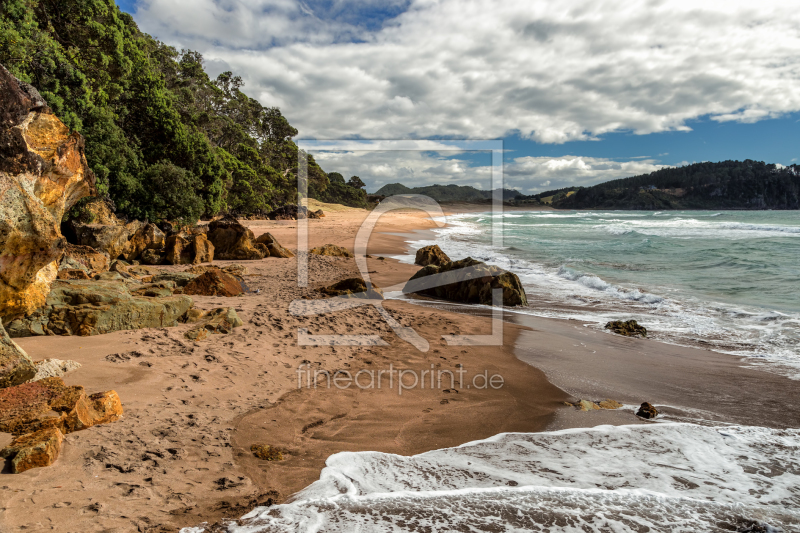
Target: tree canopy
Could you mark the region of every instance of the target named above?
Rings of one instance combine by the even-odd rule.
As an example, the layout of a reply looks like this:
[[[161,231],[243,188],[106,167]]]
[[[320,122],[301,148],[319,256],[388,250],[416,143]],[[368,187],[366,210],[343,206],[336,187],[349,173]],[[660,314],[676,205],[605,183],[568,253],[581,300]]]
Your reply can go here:
[[[591,208],[620,209],[800,209],[800,165],[785,167],[752,160],[739,161],[706,162],[673,168],[665,168],[648,174],[610,181],[590,187],[576,189],[575,193],[553,202],[554,207],[577,209]]]
[[[114,201],[120,214],[133,218],[157,220],[166,218],[191,220],[224,212],[245,215],[264,213],[283,204],[296,201],[297,146],[291,139],[298,133],[276,107],[266,107],[243,92],[243,80],[229,71],[212,80],[205,71],[201,54],[188,50],[179,51],[140,31],[130,15],[120,11],[113,0],[4,0],[0,6],[0,62],[14,75],[36,87],[59,118],[86,138],[86,155],[90,166],[97,175],[100,191]],[[309,192],[312,196],[324,193],[329,179],[309,155]]]

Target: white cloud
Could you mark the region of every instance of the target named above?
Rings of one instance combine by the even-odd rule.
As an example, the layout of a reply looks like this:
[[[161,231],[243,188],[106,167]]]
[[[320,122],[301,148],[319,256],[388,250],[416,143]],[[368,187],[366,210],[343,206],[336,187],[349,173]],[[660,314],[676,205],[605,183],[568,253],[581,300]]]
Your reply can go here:
[[[425,146],[426,150],[414,150],[409,142],[382,142],[368,143],[369,150],[363,149],[364,143],[354,141],[352,145],[333,151],[312,151],[315,158],[325,170],[339,172],[345,176],[358,175],[367,185],[367,191],[374,192],[384,185],[398,182],[410,187],[438,184],[470,185],[483,190],[493,189],[491,159],[488,153],[469,163],[462,159],[454,159],[452,155],[464,152],[453,152],[451,147],[446,145],[436,148],[434,143]],[[519,157],[506,162],[503,167],[503,187],[529,194],[571,186],[587,186],[615,179],[649,173],[666,167],[653,159],[640,159],[625,161],[568,155],[559,157]],[[322,149],[331,148],[318,142],[317,147]]]
[[[506,164],[504,170],[506,187],[519,188],[525,195],[572,186],[588,186],[616,179],[650,173],[666,167],[653,159],[639,159],[627,161],[616,161],[611,159],[575,156],[549,157],[527,157],[515,158],[512,163]],[[547,179],[534,187],[529,186],[544,178]]]
[[[348,136],[384,138],[447,136],[474,138],[498,138],[513,132],[547,144],[590,138],[615,130],[632,130],[639,133],[689,129],[685,121],[707,115],[715,120],[752,122],[800,109],[800,9],[785,0],[644,1],[544,0],[537,2],[496,2],[488,0],[415,0],[402,14],[373,31],[358,22],[356,4],[338,0],[323,12],[294,0],[142,0],[135,15],[142,29],[169,43],[198,49],[211,61],[212,71],[228,66],[245,78],[247,92],[267,105],[278,105],[304,137],[337,138]]]

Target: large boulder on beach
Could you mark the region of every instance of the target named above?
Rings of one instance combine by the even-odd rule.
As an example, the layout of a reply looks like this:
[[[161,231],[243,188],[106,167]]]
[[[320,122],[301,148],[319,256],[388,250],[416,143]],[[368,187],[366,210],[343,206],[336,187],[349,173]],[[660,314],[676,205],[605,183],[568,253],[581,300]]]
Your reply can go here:
[[[111,260],[130,254],[131,248],[131,240],[144,224],[138,221],[134,221],[129,223],[117,225],[89,224],[74,224],[76,244],[93,248],[94,250],[107,253]]]
[[[325,245],[313,248],[308,251],[312,254],[325,256],[353,258],[354,254],[350,252],[345,248],[337,245],[331,244],[325,244]]]
[[[88,167],[84,153],[84,139],[77,133],[71,132],[54,114],[33,86],[18,80],[0,65],[0,319],[6,321],[15,316],[23,315],[41,306],[58,271],[57,261],[63,253],[65,240],[60,232],[60,223],[65,212],[80,199],[95,193],[95,177]]]
[[[140,258],[141,254],[148,249],[156,251],[162,250],[165,246],[166,236],[154,223],[148,223],[141,226],[133,235],[129,241],[129,245],[122,257],[129,262]]]
[[[610,321],[604,327],[617,334],[625,336],[638,336],[647,337],[647,332],[646,328],[638,324],[636,320],[630,320],[626,321]]]
[[[331,296],[351,298],[384,299],[383,291],[376,285],[365,281],[363,278],[358,277],[356,278],[349,278],[338,282],[330,286],[320,289],[321,293]]]
[[[0,457],[11,460],[11,472],[16,474],[24,472],[33,468],[38,468],[50,466],[56,461],[60,453],[64,438],[63,433],[57,428],[48,428],[22,435],[13,439],[11,443],[0,451]]]
[[[6,328],[10,336],[19,337],[52,334],[57,335],[77,335],[84,336],[108,333],[114,331],[158,327],[170,327],[176,325],[179,318],[194,304],[190,296],[178,295],[163,297],[134,296],[125,282],[112,280],[57,280],[52,286],[44,306],[27,316],[11,321]]]
[[[123,415],[123,408],[119,397],[114,390],[87,395],[83,386],[67,386],[59,377],[48,377],[40,380],[0,390],[0,431],[15,435],[14,441],[0,451],[0,457],[10,459],[12,473],[19,473],[32,468],[49,466],[55,461],[59,454],[64,435],[100,424],[116,421]]]
[[[189,295],[215,296],[232,297],[241,295],[246,291],[242,279],[219,269],[209,269],[188,283],[185,287],[183,293]]]
[[[34,363],[23,349],[16,344],[9,336],[0,322],[0,388],[4,388],[21,384],[28,380],[32,379],[36,374],[36,368]]]
[[[448,263],[442,266],[432,265],[426,266],[419,271],[406,283],[403,292],[408,294],[412,293],[462,303],[493,305],[492,289],[500,289],[502,293],[502,304],[506,306],[522,306],[527,305],[526,295],[518,276],[499,267],[481,262],[471,258]]]
[[[290,258],[294,257],[294,254],[279,243],[271,233],[264,233],[255,240],[256,244],[260,244],[266,246],[269,252],[269,257],[282,258]]]
[[[215,258],[222,260],[257,260],[262,259],[269,253],[265,245],[255,243],[255,237],[252,231],[244,226],[234,217],[229,214],[224,217],[209,223],[207,237],[215,249]]]
[[[205,263],[213,261],[216,252],[216,248],[209,240],[205,233],[181,233],[171,235],[167,237],[165,250],[164,261],[168,264],[176,265]]]
[[[451,260],[441,249],[438,245],[430,245],[417,250],[415,260],[415,264],[420,266],[435,265],[441,267],[451,262]]]
[[[117,393],[113,390],[87,395],[83,386],[76,385],[67,386],[60,377],[49,377],[41,380],[27,383],[18,386],[0,390],[0,431],[17,435],[22,435],[48,428],[57,428],[64,434],[82,430],[97,424],[112,422],[120,418],[123,413],[121,402]]]

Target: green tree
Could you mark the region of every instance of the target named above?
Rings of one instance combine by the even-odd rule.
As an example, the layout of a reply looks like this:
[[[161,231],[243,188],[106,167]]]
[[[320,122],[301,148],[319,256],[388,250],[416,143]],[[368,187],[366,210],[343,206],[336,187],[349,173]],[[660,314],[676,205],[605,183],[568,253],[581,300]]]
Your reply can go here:
[[[352,176],[348,182],[348,185],[357,189],[361,189],[365,187],[367,185],[357,176]]]
[[[65,124],[85,135],[87,160],[98,177],[100,191],[108,194],[121,214],[134,218],[181,218],[216,214],[227,209],[243,214],[258,213],[296,200],[297,146],[291,139],[298,133],[277,108],[264,106],[243,93],[243,79],[228,71],[211,80],[204,70],[202,54],[188,50],[179,51],[139,31],[132,18],[118,9],[113,0],[4,0],[0,5],[0,61],[17,77],[34,85]],[[313,159],[309,158],[309,190],[320,195],[328,187],[328,178]],[[170,181],[193,187],[193,195],[153,192]],[[194,196],[203,201],[198,211]],[[188,206],[168,203],[189,201]]]

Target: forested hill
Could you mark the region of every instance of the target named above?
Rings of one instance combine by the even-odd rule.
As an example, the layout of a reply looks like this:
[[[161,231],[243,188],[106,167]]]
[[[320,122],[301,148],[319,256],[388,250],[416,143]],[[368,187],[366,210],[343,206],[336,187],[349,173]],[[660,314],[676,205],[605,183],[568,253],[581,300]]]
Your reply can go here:
[[[203,69],[203,58],[196,52],[174,49],[140,31],[130,15],[121,12],[112,0],[1,0],[0,5],[0,62],[14,75],[36,87],[59,118],[85,136],[87,160],[97,176],[100,190],[115,202],[118,213],[133,218],[196,220],[200,215],[212,215],[225,211],[243,215],[260,213],[296,200],[296,172],[298,149],[292,139],[297,133],[276,107],[265,107],[242,92],[242,79],[229,71],[212,80]],[[309,191],[312,196],[327,188],[328,177],[311,159],[309,163]]]
[[[477,189],[471,186],[461,186],[453,184],[447,185],[434,185],[410,188],[400,183],[386,184],[373,194],[384,196],[389,196],[403,194],[418,194],[427,196],[439,202],[489,202],[492,198],[492,191],[482,190]],[[518,191],[509,189],[503,189],[503,199],[508,200],[516,197],[519,193]]]
[[[557,200],[553,205],[558,208],[571,209],[585,209],[589,208],[658,210],[673,209],[800,209],[800,165],[780,168],[773,164],[746,160],[711,163],[699,163],[677,168],[666,168],[649,174],[615,180],[589,187],[576,189],[575,193]]]

